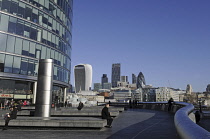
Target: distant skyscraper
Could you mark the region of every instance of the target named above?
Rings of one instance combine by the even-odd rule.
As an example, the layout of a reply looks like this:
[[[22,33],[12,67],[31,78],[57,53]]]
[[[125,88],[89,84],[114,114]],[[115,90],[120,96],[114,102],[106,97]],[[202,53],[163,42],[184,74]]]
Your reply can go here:
[[[121,76],[121,80],[119,81],[124,82],[128,82],[128,76]]]
[[[206,90],[206,92],[210,92],[210,84],[208,84]]]
[[[102,87],[101,83],[94,83],[94,91],[100,91],[98,90],[103,88]]]
[[[75,91],[76,93],[80,91],[84,91],[91,90],[92,78],[92,66],[88,64],[78,64],[80,65],[76,65],[74,68],[75,85]]]
[[[115,63],[117,64],[112,64],[112,80],[111,78],[112,82],[112,87],[117,87],[117,82],[120,81],[120,63]]]
[[[104,83],[104,88],[102,89],[109,89],[110,90],[112,86],[111,87],[111,83]]]
[[[101,81],[102,89],[104,89],[104,83],[108,83],[108,79],[107,74],[103,74],[102,79],[101,77]]]
[[[192,92],[192,87],[189,83],[186,88],[186,94],[191,94]]]
[[[135,74],[132,74],[132,84],[136,84],[136,82],[137,78]]]
[[[142,72],[140,72],[137,78],[137,88],[143,88],[146,84],[146,82],[144,76]]]

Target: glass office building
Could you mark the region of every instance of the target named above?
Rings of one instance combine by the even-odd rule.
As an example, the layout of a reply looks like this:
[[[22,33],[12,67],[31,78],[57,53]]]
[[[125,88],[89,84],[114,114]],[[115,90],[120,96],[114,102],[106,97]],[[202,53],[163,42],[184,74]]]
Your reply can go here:
[[[112,77],[111,80],[113,89],[115,87],[117,87],[117,82],[120,81],[120,75],[121,77],[120,70],[121,72],[120,68],[120,66],[121,68],[120,63],[114,63],[116,64],[112,64]]]
[[[4,98],[13,99],[31,99],[34,103],[34,95],[36,91],[38,64],[39,59],[54,59],[53,91],[53,101],[63,102],[65,98],[66,89],[70,86],[71,61],[72,17],[72,8],[73,0],[0,0],[0,99]]]

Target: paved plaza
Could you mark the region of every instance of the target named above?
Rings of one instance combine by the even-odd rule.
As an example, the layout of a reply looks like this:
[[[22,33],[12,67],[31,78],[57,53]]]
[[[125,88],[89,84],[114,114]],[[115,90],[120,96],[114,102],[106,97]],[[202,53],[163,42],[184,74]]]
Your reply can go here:
[[[147,139],[180,139],[176,131],[173,120],[174,116],[173,114],[161,111],[157,111],[142,109],[129,109],[129,110],[122,112],[119,116],[114,119],[112,128],[103,128],[100,130],[77,129],[73,130],[48,130],[26,129],[11,129],[4,131],[0,131],[1,139],[49,139],[70,139],[68,138],[75,139],[130,139],[140,139],[138,138]]]

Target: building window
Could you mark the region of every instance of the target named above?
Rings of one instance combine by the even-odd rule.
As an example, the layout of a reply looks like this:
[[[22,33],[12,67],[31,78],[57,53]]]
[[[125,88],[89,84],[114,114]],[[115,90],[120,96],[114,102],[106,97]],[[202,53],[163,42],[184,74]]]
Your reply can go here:
[[[15,37],[8,35],[7,43],[7,47],[6,51],[12,53],[14,53],[15,39]]]
[[[24,32],[24,21],[23,21],[19,19],[17,21],[16,30],[16,34],[22,36],[23,36]]]
[[[29,41],[25,40],[23,40],[23,44],[22,55],[28,56],[29,54]]]
[[[17,14],[19,17],[23,18],[25,11],[25,4],[21,2],[19,2],[18,10],[18,14]]]
[[[4,72],[4,66],[5,54],[0,54],[0,72]]]
[[[16,0],[12,0],[10,7],[10,13],[16,15],[17,15],[18,5],[18,1]]]
[[[9,23],[8,32],[12,33],[16,33],[16,28],[17,18],[11,17],[10,18]]]
[[[40,59],[41,57],[41,45],[37,44],[36,43],[36,47],[35,54],[37,59]]]
[[[9,16],[2,14],[1,17],[1,21],[0,30],[3,31],[7,32],[8,30],[8,26]]]
[[[14,60],[15,62],[13,64],[13,73],[18,74],[20,73],[20,68],[21,58],[20,57],[16,57],[15,55]]]
[[[21,54],[22,48],[22,39],[16,37],[15,46],[15,53],[17,54]]]
[[[30,58],[31,57],[35,57],[35,52],[36,44],[34,42],[30,42],[30,46],[29,49],[30,47],[29,53]]]
[[[9,0],[2,0],[2,11],[7,12],[9,12],[9,9],[11,1]]]
[[[29,76],[33,76],[34,74],[34,67],[35,69],[34,64],[34,60],[30,59],[29,58],[28,67],[28,74]]]
[[[6,55],[5,59],[5,63],[4,72],[7,72],[12,73],[13,57],[14,56],[8,55]]]
[[[25,14],[24,18],[28,20],[32,21],[31,17],[32,13],[32,7],[30,6],[26,6],[25,10]]]
[[[0,34],[0,44],[1,48],[0,46],[0,51],[5,51],[6,49],[7,35],[3,34]]]
[[[27,75],[28,63],[28,59],[27,58],[23,58],[22,56],[21,60],[21,64],[20,71],[21,74]]]

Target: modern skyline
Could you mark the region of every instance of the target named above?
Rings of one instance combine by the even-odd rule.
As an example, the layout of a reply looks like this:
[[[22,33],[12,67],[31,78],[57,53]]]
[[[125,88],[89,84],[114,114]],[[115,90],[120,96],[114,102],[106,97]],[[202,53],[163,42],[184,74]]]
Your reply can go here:
[[[104,1],[100,0],[90,0],[86,1],[80,0],[75,0],[74,3],[73,38],[72,61],[72,65],[75,65],[79,63],[90,63],[93,68],[93,82],[95,83],[100,82],[102,73],[106,73],[111,80],[111,67],[112,63],[121,63],[121,74],[129,76],[129,82],[132,82],[132,73],[139,73],[139,70],[143,72],[148,84],[150,84],[156,87],[169,87],[186,89],[187,84],[191,84],[194,92],[205,91],[207,86],[210,82],[210,57],[209,53],[210,49],[209,45],[210,43],[210,25],[209,27],[210,20],[209,16],[210,10],[210,0],[204,0],[200,1],[194,0],[175,1],[159,0],[108,0]]]

